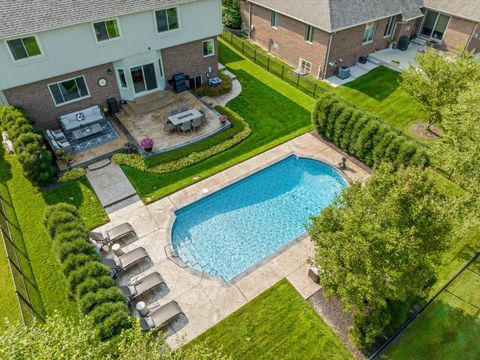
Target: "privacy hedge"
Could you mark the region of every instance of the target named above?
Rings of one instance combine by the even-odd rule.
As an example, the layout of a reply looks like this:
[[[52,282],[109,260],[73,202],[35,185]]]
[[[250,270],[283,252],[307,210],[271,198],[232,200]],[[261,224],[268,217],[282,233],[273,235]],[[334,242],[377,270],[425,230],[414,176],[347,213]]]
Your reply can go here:
[[[397,167],[401,165],[416,165],[427,166],[429,162],[428,155],[425,147],[392,128],[384,124],[375,118],[364,113],[332,94],[324,94],[318,101],[312,113],[312,121],[315,127],[322,136],[347,152],[353,155],[371,167],[376,167],[385,161],[391,162]]]
[[[39,130],[34,127],[33,123],[26,113],[18,108],[10,107],[0,107],[0,126],[2,130],[7,132],[9,138],[12,142],[19,161],[22,167],[25,177],[35,185],[46,185],[53,179],[54,169],[51,152],[46,148]]]
[[[111,270],[101,263],[99,255],[95,247],[88,238],[88,234],[76,208],[70,204],[60,203],[47,208],[44,217],[44,227],[54,242],[54,246],[58,259],[62,266],[63,272],[67,279],[72,296],[78,301],[81,313],[92,317],[99,331],[99,335],[102,340],[106,340],[116,336],[124,329],[130,328],[132,323],[127,304],[127,299],[115,285],[111,278]]]

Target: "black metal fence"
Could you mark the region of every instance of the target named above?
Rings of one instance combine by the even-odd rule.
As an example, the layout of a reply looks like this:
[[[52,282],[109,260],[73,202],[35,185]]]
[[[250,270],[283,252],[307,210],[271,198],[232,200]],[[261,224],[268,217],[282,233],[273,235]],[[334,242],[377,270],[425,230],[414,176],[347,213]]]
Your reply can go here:
[[[0,231],[3,244],[14,287],[15,294],[17,299],[22,320],[25,325],[30,325],[35,318],[44,321],[45,311],[30,263],[23,238],[18,223],[8,190],[5,183],[0,183]]]

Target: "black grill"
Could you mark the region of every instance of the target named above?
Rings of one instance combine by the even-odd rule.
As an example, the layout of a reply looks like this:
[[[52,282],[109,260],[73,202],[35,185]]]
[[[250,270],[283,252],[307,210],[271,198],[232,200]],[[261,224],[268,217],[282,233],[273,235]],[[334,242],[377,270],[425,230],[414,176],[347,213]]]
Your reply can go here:
[[[179,93],[184,91],[188,89],[187,88],[186,82],[190,79],[189,76],[188,76],[183,73],[179,73],[174,75],[173,75],[172,79],[169,82],[173,87],[176,92]]]
[[[399,39],[397,48],[400,50],[405,51],[408,49],[410,42],[410,38],[407,36],[403,36]]]

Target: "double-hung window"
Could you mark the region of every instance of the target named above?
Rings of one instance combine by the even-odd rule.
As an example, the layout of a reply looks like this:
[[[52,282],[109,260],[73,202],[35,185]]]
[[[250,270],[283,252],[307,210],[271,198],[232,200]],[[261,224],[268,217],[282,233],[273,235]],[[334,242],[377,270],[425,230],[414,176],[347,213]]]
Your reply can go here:
[[[37,57],[42,55],[42,53],[36,37],[37,36],[30,36],[26,37],[17,39],[7,40],[7,44],[12,55],[15,61],[23,60],[25,59]]]
[[[377,23],[375,22],[371,22],[367,24],[366,25],[362,41],[363,43],[364,44],[373,42],[375,35]]]
[[[108,20],[95,23],[93,25],[97,41],[97,42],[101,42],[113,39],[120,38],[120,33],[117,19],[111,19],[113,20]]]
[[[312,65],[311,62],[308,61],[304,59],[300,58],[299,61],[300,72],[303,74],[310,74]]]
[[[58,106],[85,98],[89,96],[89,92],[86,84],[84,76],[80,76],[75,78],[65,80],[55,83],[49,84],[49,89],[56,106]]]
[[[311,43],[313,42],[313,27],[309,25],[306,25],[305,37],[305,41]]]
[[[155,11],[155,15],[158,33],[161,33],[177,29],[179,29],[179,23],[177,6],[172,8],[164,9]]]
[[[206,57],[213,56],[215,53],[214,44],[214,40],[212,39],[208,39],[210,40],[203,41],[203,56]]]
[[[277,12],[273,11],[272,10],[271,17],[271,26],[275,28],[278,28],[279,22],[279,16]]]
[[[395,23],[396,16],[392,16],[388,19],[387,24],[384,33],[384,37],[391,37],[392,35]]]

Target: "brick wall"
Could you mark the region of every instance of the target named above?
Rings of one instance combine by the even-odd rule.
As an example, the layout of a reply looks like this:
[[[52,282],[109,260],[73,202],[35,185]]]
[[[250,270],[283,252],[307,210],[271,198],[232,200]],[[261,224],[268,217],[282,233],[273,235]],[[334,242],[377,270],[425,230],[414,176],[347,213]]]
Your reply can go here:
[[[451,51],[458,50],[463,50],[467,44],[469,39],[471,35],[474,30],[476,24],[472,22],[458,18],[452,17],[450,21],[447,29],[444,35],[443,42],[447,50]]]
[[[271,26],[271,11],[262,7],[252,4],[252,24],[255,29],[251,34],[251,38],[261,46],[273,54],[281,58],[290,65],[296,68],[299,66],[299,59],[301,58],[312,63],[311,74],[317,77],[319,70],[319,66],[322,74],[327,51],[329,35],[328,33],[318,29],[313,29],[313,39],[312,43],[306,43],[305,36],[306,24],[288,17],[279,14],[279,25],[277,30]]]
[[[246,0],[240,0],[240,9],[242,20],[242,28],[247,34],[250,28],[249,5],[247,0]]]
[[[384,38],[384,34],[388,20],[387,18],[378,21],[374,39],[371,43],[363,44],[362,42],[366,24],[361,25],[337,32],[333,36],[330,52],[329,61],[337,61],[341,58],[343,60],[342,65],[347,66],[351,66],[358,62],[360,56],[365,56],[377,50],[383,49],[389,47],[389,38]],[[333,75],[334,69],[330,66],[328,66],[327,73],[327,77]]]
[[[391,39],[397,43],[398,43],[398,40],[403,36],[408,36],[410,39],[414,35],[418,33],[423,18],[419,18],[408,21],[407,23],[398,23],[394,33]]]
[[[207,57],[203,57],[203,40],[192,42],[169,48],[163,49],[161,51],[166,81],[170,80],[175,73],[184,73],[192,77],[202,75],[204,81],[206,81],[206,76],[210,66],[212,71],[209,76],[218,76],[218,48],[216,38],[214,38],[215,46],[215,55]]]
[[[102,65],[44,80],[13,88],[5,90],[3,92],[10,105],[17,105],[23,107],[33,118],[37,126],[44,128],[55,129],[59,128],[57,118],[61,115],[66,114],[96,105],[100,105],[102,109],[106,104],[106,99],[112,97],[119,99],[120,97],[115,75],[108,75],[107,69],[113,69],[113,65],[110,62]],[[90,95],[90,97],[62,106],[56,107],[48,88],[48,84],[76,77],[82,75],[85,77],[86,82]],[[108,79],[106,87],[100,87],[97,83],[100,78]]]

